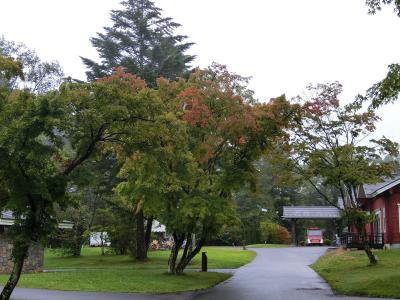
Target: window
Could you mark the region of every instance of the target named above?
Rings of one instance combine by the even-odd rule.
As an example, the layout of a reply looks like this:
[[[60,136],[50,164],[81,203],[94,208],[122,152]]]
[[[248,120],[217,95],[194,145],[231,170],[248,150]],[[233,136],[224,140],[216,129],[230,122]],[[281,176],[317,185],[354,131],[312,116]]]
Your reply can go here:
[[[375,210],[374,213],[376,217],[373,224],[373,230],[374,234],[378,234],[382,233],[381,218],[381,211],[379,210]]]
[[[322,231],[320,230],[314,229],[312,230],[307,230],[308,234],[308,236],[322,236]]]

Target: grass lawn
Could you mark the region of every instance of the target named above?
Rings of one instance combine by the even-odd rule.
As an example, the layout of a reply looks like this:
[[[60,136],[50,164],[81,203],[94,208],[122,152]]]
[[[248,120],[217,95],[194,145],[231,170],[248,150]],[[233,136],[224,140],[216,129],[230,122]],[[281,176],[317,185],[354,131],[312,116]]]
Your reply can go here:
[[[169,251],[149,251],[149,261],[143,263],[137,262],[129,256],[106,255],[101,257],[100,248],[84,248],[81,258],[63,257],[56,253],[46,249],[44,269],[59,270],[58,272],[35,273],[22,275],[18,286],[23,287],[64,290],[83,291],[135,292],[150,293],[166,293],[205,289],[213,286],[227,279],[231,275],[214,272],[202,273],[192,270],[178,276],[174,276],[166,274]],[[207,252],[209,269],[216,268],[226,269],[237,268],[251,261],[257,255],[252,251],[244,251],[240,248],[226,247],[206,247],[202,250]],[[195,269],[200,269],[201,259],[199,254],[188,268]],[[0,275],[0,284],[4,284],[9,277],[5,275]],[[59,269],[67,269],[63,271]]]
[[[328,282],[334,291],[340,294],[369,296],[370,297],[381,297],[400,298],[400,250],[378,250],[374,252],[378,260],[378,264],[374,266],[369,265],[368,259],[366,255],[363,251],[348,251],[339,250],[329,253],[319,259],[312,267],[317,272]]]
[[[291,247],[291,245],[287,244],[251,244],[253,245],[248,245],[245,247],[250,248],[278,248],[287,247]]]
[[[149,260],[145,262],[138,262],[133,258],[127,255],[109,255],[101,256],[100,248],[84,248],[82,252],[82,256],[78,258],[68,257],[63,257],[53,251],[46,249],[45,256],[44,269],[110,269],[158,269],[167,270],[167,262],[171,251],[148,251]],[[252,251],[243,251],[241,247],[204,247],[201,252],[207,252],[208,264],[208,269],[234,269],[250,262],[257,255]],[[201,253],[199,253],[188,267],[189,268],[200,269],[201,265]]]
[[[18,287],[38,288],[59,290],[80,291],[124,292],[153,293],[162,293],[179,292],[204,289],[209,288],[229,278],[229,274],[210,272],[206,273],[196,272],[188,272],[182,275],[175,276],[166,274],[165,271],[144,269],[140,270],[124,269],[111,269],[107,270],[82,270],[71,272],[59,272],[28,274],[22,275]],[[4,284],[6,280],[6,276],[1,276],[0,282]]]

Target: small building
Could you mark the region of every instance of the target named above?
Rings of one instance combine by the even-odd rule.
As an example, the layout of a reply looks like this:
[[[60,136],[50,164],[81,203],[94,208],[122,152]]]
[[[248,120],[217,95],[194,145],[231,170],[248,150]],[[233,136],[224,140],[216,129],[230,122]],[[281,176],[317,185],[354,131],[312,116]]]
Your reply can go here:
[[[291,221],[291,230],[292,244],[297,245],[299,242],[297,234],[296,225],[297,220],[333,220],[335,223],[340,217],[340,211],[337,207],[331,206],[283,206],[283,213],[282,218]]]
[[[152,233],[156,234],[158,238],[165,238],[166,236],[166,226],[162,224],[158,221],[157,220],[153,220],[152,227]]]
[[[12,237],[8,232],[8,228],[14,224],[15,220],[11,211],[2,211],[0,214],[0,273],[11,273],[13,266],[13,262],[11,258],[13,247],[13,241]],[[29,249],[28,257],[25,260],[23,268],[23,272],[37,272],[42,271],[43,267],[44,253],[43,247],[38,243],[33,243]],[[66,221],[58,223],[58,227],[64,229],[72,229],[73,223]]]
[[[373,236],[376,239],[382,239],[385,246],[400,248],[400,174],[395,177],[376,184],[365,184],[359,188],[357,197],[362,209],[376,216],[376,218],[373,224],[368,224],[365,229],[367,235]]]

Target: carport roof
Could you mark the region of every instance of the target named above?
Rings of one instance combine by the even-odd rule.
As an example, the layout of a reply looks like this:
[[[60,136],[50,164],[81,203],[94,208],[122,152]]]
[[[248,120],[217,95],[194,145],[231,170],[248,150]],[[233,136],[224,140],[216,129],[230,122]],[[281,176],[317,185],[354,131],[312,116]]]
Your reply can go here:
[[[340,210],[333,206],[283,206],[283,218],[288,219],[336,219],[340,218]]]

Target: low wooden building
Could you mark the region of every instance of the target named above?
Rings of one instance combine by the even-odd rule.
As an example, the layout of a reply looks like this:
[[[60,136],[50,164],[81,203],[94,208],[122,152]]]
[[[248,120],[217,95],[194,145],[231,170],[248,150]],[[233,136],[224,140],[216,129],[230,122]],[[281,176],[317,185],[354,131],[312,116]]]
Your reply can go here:
[[[395,177],[373,185],[365,184],[359,188],[357,199],[363,209],[376,216],[374,223],[366,226],[366,231],[367,235],[375,237],[375,239],[382,239],[383,244],[390,247],[400,248],[400,175]]]

